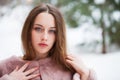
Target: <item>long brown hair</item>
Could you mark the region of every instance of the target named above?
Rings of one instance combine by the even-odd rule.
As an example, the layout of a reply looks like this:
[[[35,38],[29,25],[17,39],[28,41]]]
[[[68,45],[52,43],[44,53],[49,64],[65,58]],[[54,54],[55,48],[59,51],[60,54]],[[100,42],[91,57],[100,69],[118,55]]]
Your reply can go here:
[[[61,65],[65,70],[69,70],[72,71],[72,70],[66,63],[65,59],[67,54],[66,47],[66,34],[65,23],[63,18],[59,10],[55,7],[49,4],[42,4],[44,3],[41,4],[37,6],[33,9],[32,10],[29,14],[27,18],[23,27],[22,33],[21,38],[22,36],[22,41],[24,52],[25,52],[23,58],[25,60],[34,60],[36,58],[36,54],[32,45],[31,40],[31,32],[33,25],[35,19],[38,14],[43,12],[47,12],[52,15],[53,15],[53,16],[55,20],[56,32],[56,40],[52,48],[49,53],[49,57],[50,55],[53,60],[54,61],[59,65]]]

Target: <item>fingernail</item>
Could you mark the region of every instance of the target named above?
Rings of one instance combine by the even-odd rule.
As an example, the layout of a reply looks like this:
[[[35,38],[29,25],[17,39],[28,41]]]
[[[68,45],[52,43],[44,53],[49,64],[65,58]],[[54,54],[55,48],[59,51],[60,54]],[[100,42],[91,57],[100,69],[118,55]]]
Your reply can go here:
[[[33,68],[36,70],[40,68],[38,67]]]
[[[28,66],[31,62],[29,61],[27,62]]]

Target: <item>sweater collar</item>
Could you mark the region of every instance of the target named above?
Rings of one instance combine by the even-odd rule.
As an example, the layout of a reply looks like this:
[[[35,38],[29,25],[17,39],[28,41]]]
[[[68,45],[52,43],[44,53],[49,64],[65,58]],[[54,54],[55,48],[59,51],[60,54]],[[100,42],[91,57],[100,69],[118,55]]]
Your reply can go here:
[[[39,59],[38,61],[40,66],[41,65],[47,65],[52,63],[52,61],[51,57],[47,57],[48,58]]]

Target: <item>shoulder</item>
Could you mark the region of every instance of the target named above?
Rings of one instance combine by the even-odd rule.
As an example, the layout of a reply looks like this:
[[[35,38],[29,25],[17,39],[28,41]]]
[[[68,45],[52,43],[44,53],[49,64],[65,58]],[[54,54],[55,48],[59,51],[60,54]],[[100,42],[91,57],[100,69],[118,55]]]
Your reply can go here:
[[[11,62],[21,61],[23,60],[19,57],[15,56],[11,56],[11,57],[0,61],[0,66],[4,65]]]
[[[22,65],[24,61],[18,57],[16,56],[11,56],[11,57],[4,60],[1,60],[0,63],[0,75],[3,74],[11,72],[14,68],[15,70],[15,67],[18,65]]]

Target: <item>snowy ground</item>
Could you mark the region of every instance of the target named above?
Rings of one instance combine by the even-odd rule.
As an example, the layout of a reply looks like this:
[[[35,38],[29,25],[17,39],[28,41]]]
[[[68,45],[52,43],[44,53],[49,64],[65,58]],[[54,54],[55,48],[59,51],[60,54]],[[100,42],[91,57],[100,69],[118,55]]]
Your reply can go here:
[[[96,72],[98,79],[99,80],[120,80],[120,52],[108,53],[105,55],[103,55],[99,53],[83,53],[75,47],[76,44],[81,43],[85,41],[88,43],[93,40],[101,40],[101,36],[100,35],[101,31],[99,29],[93,28],[93,27],[88,30],[87,28],[87,24],[85,24],[86,27],[79,29],[81,28],[75,29],[67,29],[67,33],[68,49],[69,47],[68,51],[72,53],[76,53],[77,56],[79,54],[87,66],[94,69]],[[21,27],[23,22],[24,22],[22,17],[25,17],[26,13],[24,16],[22,13],[29,10],[29,8],[19,6],[12,11],[11,14],[7,14],[6,16],[1,19],[0,20],[0,60],[6,59],[7,58],[13,55],[17,55],[18,56],[22,55],[22,52],[20,35],[22,27]],[[98,51],[100,50],[100,47],[98,46],[94,48]],[[16,19],[17,17],[17,21]]]
[[[120,66],[120,52],[115,52],[117,53],[109,53],[105,55],[97,54],[91,54],[93,53],[89,54],[81,55],[86,64],[91,68],[92,68],[96,71],[98,79],[99,80],[120,80],[120,68],[119,70]]]

